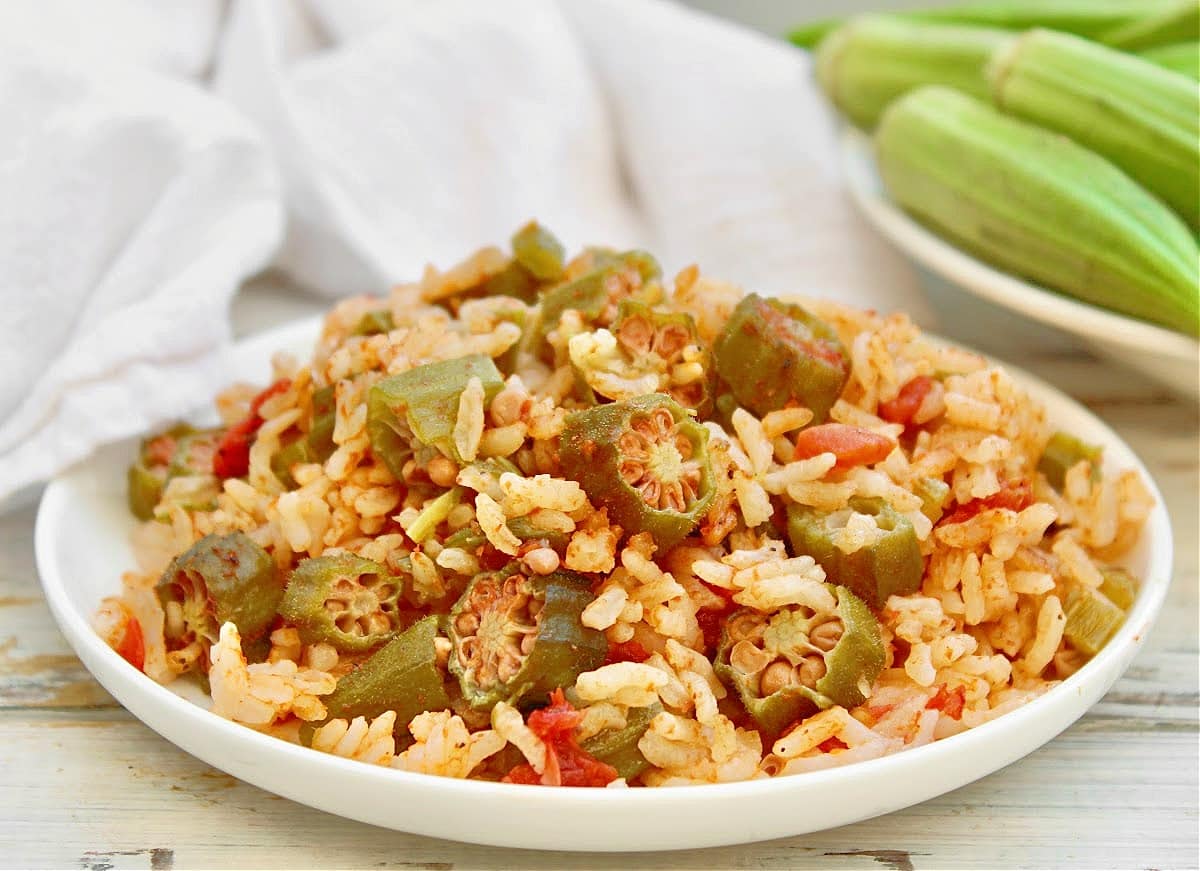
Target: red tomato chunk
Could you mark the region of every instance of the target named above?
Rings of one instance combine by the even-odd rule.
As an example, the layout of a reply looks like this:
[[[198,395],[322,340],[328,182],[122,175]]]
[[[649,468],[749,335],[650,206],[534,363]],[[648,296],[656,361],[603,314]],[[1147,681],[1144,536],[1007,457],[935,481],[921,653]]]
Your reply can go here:
[[[632,640],[626,642],[616,643],[610,643],[605,665],[620,662],[631,662],[640,663],[649,658],[649,654],[639,642]]]
[[[576,710],[565,698],[562,689],[557,689],[550,695],[550,706],[530,713],[527,726],[546,743],[548,749],[544,773],[539,776],[529,764],[518,765],[504,778],[505,782],[557,786],[603,787],[618,777],[613,767],[597,760],[579,747],[574,737],[574,731],[583,719],[583,712]]]
[[[838,458],[834,469],[845,470],[858,466],[871,465],[883,461],[896,446],[894,441],[865,428],[837,423],[827,423],[802,430],[797,437],[794,458],[799,461],[825,453],[833,453]]]
[[[887,421],[907,425],[911,424],[918,411],[935,384],[934,380],[928,376],[917,376],[903,385],[895,399],[878,405],[878,416]]]
[[[120,656],[140,671],[144,670],[145,651],[143,630],[138,620],[131,615],[126,614],[123,634],[120,641],[114,649]]]
[[[959,506],[939,523],[947,525],[965,522],[985,510],[1006,509],[1018,512],[1030,506],[1033,502],[1032,486],[1029,481],[1024,480],[1017,482],[1005,482],[1001,490],[990,496],[972,500]]]
[[[273,395],[287,391],[291,382],[287,379],[281,379],[256,396],[251,404],[248,416],[243,420],[229,427],[217,447],[213,457],[213,474],[220,478],[240,477],[246,475],[249,469],[249,451],[255,435],[264,422],[258,411],[264,402]]]
[[[939,686],[937,692],[926,704],[927,709],[939,710],[955,720],[960,719],[965,705],[965,687],[961,686],[957,687],[953,690],[948,690],[945,684]]]

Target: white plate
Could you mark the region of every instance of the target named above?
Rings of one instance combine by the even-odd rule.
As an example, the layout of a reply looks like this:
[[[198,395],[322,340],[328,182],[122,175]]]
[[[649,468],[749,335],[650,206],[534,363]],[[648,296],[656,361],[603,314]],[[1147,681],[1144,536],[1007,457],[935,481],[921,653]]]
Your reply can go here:
[[[877,171],[871,139],[861,131],[847,126],[842,134],[842,165],[852,196],[869,221],[893,243],[920,264],[968,292],[1033,319],[1077,335],[1097,352],[1138,370],[1184,394],[1195,397],[1200,391],[1200,342],[1183,335],[1070,298],[995,269],[932,233],[889,200]]]
[[[843,768],[769,780],[712,786],[620,790],[551,788],[466,781],[412,774],[346,760],[267,737],[208,713],[198,690],[181,695],[144,677],[111,651],[90,628],[89,619],[101,598],[118,590],[120,574],[134,564],[128,540],[133,523],[125,507],[124,471],[136,448],[132,441],[114,445],[60,476],[47,487],[39,510],[36,533],[37,562],[47,600],[66,637],[95,678],[134,715],[171,742],[219,769],[274,793],[335,814],[409,832],[492,845],[563,850],[633,851],[726,845],[800,834],[854,822],[909,806],[967,784],[1028,754],[1071,724],[1106,692],[1136,655],[1164,599],[1171,576],[1172,545],[1168,517],[1145,469],[1125,444],[1094,416],[1050,387],[1018,372],[1016,377],[1048,408],[1052,421],[1088,441],[1105,445],[1105,461],[1114,467],[1139,469],[1158,502],[1129,566],[1145,582],[1127,621],[1103,651],[1078,673],[1029,705],[973,730],[921,748]],[[233,369],[249,380],[266,381],[272,352],[283,349],[307,356],[319,325],[313,319],[262,334],[231,350]]]

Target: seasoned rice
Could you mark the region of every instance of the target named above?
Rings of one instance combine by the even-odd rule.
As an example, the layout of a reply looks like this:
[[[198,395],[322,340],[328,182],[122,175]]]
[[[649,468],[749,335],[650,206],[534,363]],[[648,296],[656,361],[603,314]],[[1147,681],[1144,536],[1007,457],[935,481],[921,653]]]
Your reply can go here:
[[[496,248],[484,248],[462,263],[393,289],[388,299],[345,299],[329,313],[310,361],[276,356],[268,392],[237,384],[216,399],[223,425],[211,435],[220,458],[184,471],[161,471],[151,515],[133,534],[138,567],[97,613],[97,628],[112,647],[161,684],[190,672],[207,677],[214,714],[345,758],[426,774],[554,784],[657,786],[788,776],[901,752],[973,728],[1033,700],[1080,669],[1098,646],[1074,616],[1091,601],[1123,611],[1111,589],[1154,504],[1143,480],[1090,455],[1052,471],[1043,454],[1054,430],[1041,407],[1005,371],[974,354],[929,340],[903,314],[879,315],[826,300],[793,300],[826,327],[845,375],[825,407],[793,399],[765,409],[733,383],[757,375],[722,369],[726,326],[752,297],[689,266],[665,284],[643,254],[590,250],[544,275]],[[263,552],[284,603],[248,632],[243,611],[189,612],[184,558],[217,536],[234,536]],[[441,703],[402,720],[403,697],[349,717],[332,710],[346,676],[372,667],[374,653],[431,614],[440,621],[423,663]],[[489,363],[429,407],[381,404],[382,389],[421,367],[464,358]],[[365,560],[371,571],[338,580],[313,612],[289,618],[296,566],[315,558]],[[682,416],[645,417],[675,440],[659,442],[628,413],[619,436],[591,424],[582,463],[572,454],[581,420],[646,398]],[[874,664],[854,688],[832,670],[842,638],[876,645]],[[571,649],[555,681],[523,671],[555,631]],[[238,427],[248,428],[243,470],[219,473]],[[799,456],[797,437],[830,426],[827,449]],[[496,579],[490,609],[468,610],[484,578]],[[620,770],[604,761],[616,735],[625,735]],[[499,612],[507,619],[500,644],[482,625]],[[662,518],[662,504],[689,519],[678,531]],[[883,448],[863,461],[845,439]],[[764,382],[784,377],[764,354]],[[788,709],[767,686],[792,687]],[[768,724],[766,701],[789,715]],[[885,587],[914,566],[911,585]],[[804,625],[803,645],[784,643]],[[892,542],[910,535],[902,558]]]

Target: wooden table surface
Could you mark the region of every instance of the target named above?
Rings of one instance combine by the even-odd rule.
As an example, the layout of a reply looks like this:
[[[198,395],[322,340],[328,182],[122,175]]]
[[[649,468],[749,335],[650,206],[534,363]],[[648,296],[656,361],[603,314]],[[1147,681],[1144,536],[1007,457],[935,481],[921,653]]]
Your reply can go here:
[[[1146,462],[1166,497],[1176,536],[1176,571],[1167,604],[1149,640],[1125,676],[1090,713],[1042,749],[983,780],[907,810],[835,830],[751,845],[661,854],[571,854],[492,849],[413,836],[352,822],[281,799],[212,769],[168,743],[127,713],[89,676],[57,629],[38,587],[33,548],[35,507],[31,504],[0,516],[0,867],[90,869],[291,867],[453,869],[490,868],[857,869],[970,868],[1184,868],[1198,865],[1198,597],[1197,593],[1198,465],[1197,407],[1116,366],[1093,359],[1065,338],[1007,319],[993,310],[944,297],[942,331],[1028,368],[1085,403],[1112,426]],[[314,310],[314,302],[259,289],[241,296],[234,310],[240,333]]]

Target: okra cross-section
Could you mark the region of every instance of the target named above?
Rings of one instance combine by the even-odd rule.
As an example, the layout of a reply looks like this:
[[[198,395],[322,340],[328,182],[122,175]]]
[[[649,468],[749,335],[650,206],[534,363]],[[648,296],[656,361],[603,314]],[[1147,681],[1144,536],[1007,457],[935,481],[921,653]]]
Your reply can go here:
[[[596,407],[571,415],[560,438],[559,452],[564,474],[580,483],[592,502],[608,510],[609,517],[627,533],[649,532],[662,550],[682,540],[702,518],[716,492],[707,447],[707,430],[693,420],[679,404],[664,394],[652,394],[629,400]]]
[[[511,243],[515,261],[539,281],[556,281],[563,277],[565,250],[560,241],[548,230],[535,221],[531,221],[520,228],[511,238]]]
[[[292,573],[279,610],[280,615],[297,628],[303,642],[310,644],[326,642],[341,652],[364,652],[384,642],[399,628],[400,620],[398,608],[402,582],[373,561],[348,553],[303,559]]]
[[[757,727],[770,739],[777,736],[798,719],[835,704],[850,708],[862,703],[871,693],[873,683],[883,667],[884,653],[879,624],[865,603],[845,587],[830,588],[828,608],[788,607],[768,615],[746,608],[729,616],[719,647],[715,672],[736,691]]]
[[[605,730],[581,742],[581,748],[594,758],[611,766],[616,770],[619,777],[631,779],[649,768],[650,764],[638,748],[638,744],[653,719],[664,709],[657,703],[646,707],[632,708],[628,711],[624,728]]]
[[[890,595],[909,595],[919,589],[923,572],[923,560],[915,531],[910,521],[881,499],[855,497],[848,508],[828,513],[795,504],[788,506],[788,535],[795,554],[812,556],[823,568],[829,581],[849,588],[875,608],[882,608]],[[872,516],[879,532],[875,541],[848,553],[837,546],[837,537],[853,512]]]
[[[572,686],[579,674],[603,665],[608,648],[604,634],[581,624],[582,611],[593,599],[588,580],[581,575],[564,571],[545,576],[527,576],[516,562],[504,569],[475,576],[449,615],[449,634],[452,646],[448,668],[458,678],[465,700],[477,709],[489,709],[501,700],[514,704],[543,701],[552,690]]]
[[[212,475],[213,454],[220,435],[215,431],[198,431],[186,424],[180,424],[166,431],[143,441],[137,461],[129,467],[127,475],[127,500],[132,514],[140,520],[150,520],[165,488],[171,477]],[[183,507],[201,509],[201,504],[191,503]]]
[[[710,356],[700,343],[693,318],[684,312],[663,312],[633,300],[622,300],[610,335],[600,331],[580,335],[571,340],[570,355],[578,373],[593,392],[608,399],[621,400],[652,392],[665,392],[686,408],[693,409],[702,416],[711,411]]]
[[[1087,460],[1091,467],[1091,480],[1096,481],[1100,480],[1103,451],[1101,447],[1089,444],[1068,433],[1057,431],[1050,437],[1036,468],[1044,475],[1048,483],[1057,490],[1062,490],[1067,472],[1081,461]]]
[[[360,716],[371,718],[390,710],[396,712],[397,731],[403,732],[412,718],[425,711],[439,711],[450,707],[450,700],[445,690],[443,673],[437,663],[435,640],[437,633],[437,616],[431,616],[418,621],[377,651],[359,667],[340,678],[333,693],[323,699],[329,718],[351,719]]]
[[[569,310],[577,310],[588,324],[607,326],[615,320],[620,301],[640,292],[646,284],[658,278],[661,273],[658,263],[651,255],[637,250],[616,254],[597,254],[595,269],[576,279],[547,290],[541,299],[541,315],[537,338],[544,340],[547,334],[556,329],[563,314]]]
[[[503,378],[490,357],[477,354],[425,365],[382,379],[371,388],[368,397],[367,429],[374,453],[383,460],[397,478],[402,477],[403,464],[412,454],[412,440],[438,449],[448,456],[458,460],[452,437],[461,394],[472,377],[478,378],[484,390],[486,404],[503,387]]]
[[[840,394],[849,376],[849,360],[844,348],[832,329],[801,306],[749,294],[736,306],[714,348],[716,370],[742,406],[760,416],[795,403],[812,409],[815,423],[821,423]]]
[[[283,582],[270,555],[254,541],[241,532],[225,535],[210,535],[203,537],[171,563],[157,582],[156,591],[164,610],[164,635],[169,655],[182,670],[207,670],[209,648],[217,639],[221,624],[233,621],[246,643],[252,642],[263,636],[274,618],[283,592]]]

